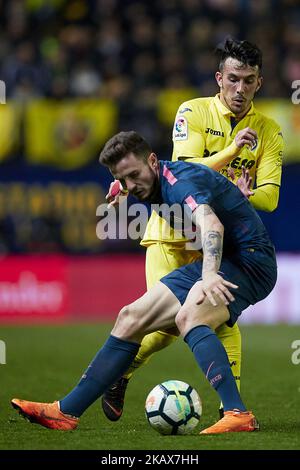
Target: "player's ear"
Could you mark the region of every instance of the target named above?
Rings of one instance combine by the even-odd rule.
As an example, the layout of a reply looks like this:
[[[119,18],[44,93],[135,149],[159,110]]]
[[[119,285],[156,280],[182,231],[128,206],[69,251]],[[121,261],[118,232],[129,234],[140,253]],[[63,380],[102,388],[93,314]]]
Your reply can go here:
[[[255,91],[256,92],[261,88],[263,81],[263,77],[259,77],[258,79],[258,83]]]
[[[158,167],[158,159],[156,154],[152,152],[149,156],[148,158],[148,162],[150,166],[151,167],[155,169],[159,168]]]
[[[215,74],[215,78],[219,87],[222,88],[223,83],[222,82],[222,73],[219,71],[218,70]]]

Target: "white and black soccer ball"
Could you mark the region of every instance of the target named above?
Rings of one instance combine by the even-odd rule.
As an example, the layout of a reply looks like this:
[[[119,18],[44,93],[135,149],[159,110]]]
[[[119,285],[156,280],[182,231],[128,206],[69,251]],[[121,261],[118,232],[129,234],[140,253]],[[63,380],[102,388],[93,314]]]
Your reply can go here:
[[[169,380],[154,387],[148,395],[146,401],[145,408],[147,420],[153,428],[161,434],[167,435],[186,434],[190,434],[199,422],[202,412],[202,405],[200,397],[194,388],[187,383],[177,380]]]

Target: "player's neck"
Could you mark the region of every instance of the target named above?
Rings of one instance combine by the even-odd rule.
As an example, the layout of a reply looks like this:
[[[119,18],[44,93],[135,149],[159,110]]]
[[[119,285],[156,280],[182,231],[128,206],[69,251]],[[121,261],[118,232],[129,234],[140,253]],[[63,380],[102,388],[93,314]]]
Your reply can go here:
[[[147,198],[148,202],[153,203],[151,204],[157,203],[161,203],[162,199],[161,195],[160,176],[160,163],[158,160],[158,164],[155,169],[153,169],[155,176],[153,184],[151,193],[148,199]]]

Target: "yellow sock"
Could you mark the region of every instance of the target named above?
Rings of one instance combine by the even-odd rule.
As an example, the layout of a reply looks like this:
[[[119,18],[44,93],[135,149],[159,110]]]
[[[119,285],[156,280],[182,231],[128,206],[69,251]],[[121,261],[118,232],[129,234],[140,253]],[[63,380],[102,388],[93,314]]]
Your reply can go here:
[[[236,322],[232,328],[227,326],[226,324],[221,325],[220,327],[216,329],[216,333],[218,337],[222,343],[226,351],[235,380],[239,391],[240,391],[241,361],[241,336],[239,328]],[[223,408],[223,404],[221,403],[219,408]]]
[[[125,378],[130,379],[133,373],[137,369],[148,361],[151,356],[156,352],[166,347],[172,343],[176,340],[178,336],[161,331],[156,332],[152,333],[145,336],[142,341],[141,346],[133,362],[124,376]]]

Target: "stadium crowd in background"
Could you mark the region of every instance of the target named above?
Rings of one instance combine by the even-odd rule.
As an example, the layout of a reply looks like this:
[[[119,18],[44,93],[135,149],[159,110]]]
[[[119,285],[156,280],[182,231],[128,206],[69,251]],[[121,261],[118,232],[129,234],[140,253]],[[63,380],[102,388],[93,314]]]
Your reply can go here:
[[[95,207],[103,201],[109,176],[99,173],[97,158],[99,149],[110,136],[119,130],[135,130],[144,136],[158,151],[162,158],[168,158],[172,148],[171,131],[175,114],[179,104],[191,98],[214,95],[218,90],[214,75],[218,61],[211,52],[228,35],[258,43],[264,56],[263,71],[264,83],[257,98],[291,98],[291,82],[300,78],[300,11],[297,0],[262,0],[258,2],[247,0],[167,0],[163,1],[109,0],[0,0],[0,80],[5,83],[7,106],[0,106],[1,139],[0,147],[0,253],[46,252],[97,253],[109,250],[136,250],[138,245],[127,240],[112,244],[108,241],[100,242],[95,236]],[[93,102],[92,110],[77,109],[73,116],[67,116],[68,106],[79,98],[87,98]],[[299,129],[298,117],[286,115],[285,121],[291,123],[290,128]],[[36,97],[48,100],[34,106]],[[98,141],[93,134],[95,127],[102,140]],[[105,109],[100,108],[100,102],[106,100]]]
[[[26,101],[39,96],[53,97],[59,100],[69,97],[88,96],[108,96],[116,100],[120,109],[120,129],[137,129],[155,145],[164,146],[163,135],[157,129],[154,105],[159,88],[182,88],[192,86],[197,88],[198,96],[209,96],[217,91],[214,76],[216,62],[210,51],[228,34],[258,43],[263,52],[265,85],[259,96],[274,97],[289,97],[291,82],[300,76],[299,38],[300,24],[300,12],[296,0],[262,0],[258,2],[247,0],[188,0],[184,1],[174,0],[144,2],[128,0],[52,0],[4,1],[0,3],[1,14],[0,19],[1,28],[0,63],[1,78],[6,82],[8,98]]]

